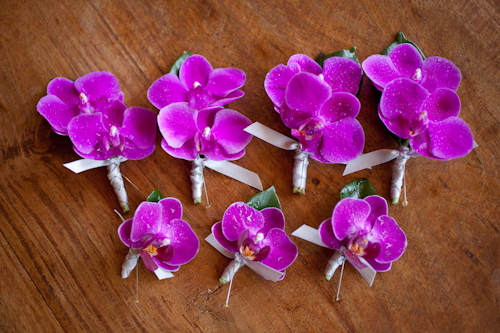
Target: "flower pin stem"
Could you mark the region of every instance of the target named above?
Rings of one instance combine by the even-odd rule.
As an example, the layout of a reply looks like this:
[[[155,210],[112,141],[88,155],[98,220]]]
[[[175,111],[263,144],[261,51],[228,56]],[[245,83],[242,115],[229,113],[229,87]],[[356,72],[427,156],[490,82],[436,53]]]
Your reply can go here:
[[[401,189],[403,184],[403,180],[405,175],[405,167],[406,163],[409,159],[411,154],[409,148],[403,145],[398,148],[400,154],[394,161],[392,169],[392,176],[390,193],[391,193],[392,204],[397,204],[401,195]],[[406,197],[405,200],[406,203]]]
[[[191,188],[192,190],[192,197],[195,204],[200,204],[202,195],[202,188],[204,184],[203,169],[204,168],[203,164],[203,160],[199,155],[192,163],[191,173],[190,177],[192,184]]]
[[[339,298],[341,285],[343,274],[345,263],[345,259],[344,262],[342,264],[341,274],[340,276],[338,289],[336,297],[336,300],[337,302],[341,299]]]
[[[122,270],[121,275],[123,279],[128,278],[133,269],[137,266],[137,263],[140,257],[139,251],[134,249],[131,246],[127,255],[122,265]]]
[[[309,163],[308,158],[309,155],[307,153],[303,152],[301,148],[296,148],[294,160],[295,160],[293,171],[293,193],[305,194],[306,181],[307,177],[307,168]]]
[[[108,171],[108,178],[117,196],[120,205],[124,214],[126,214],[130,211],[127,194],[124,185],[123,177],[122,177],[119,166],[120,166],[120,157],[115,156],[109,159],[110,163],[107,167]]]

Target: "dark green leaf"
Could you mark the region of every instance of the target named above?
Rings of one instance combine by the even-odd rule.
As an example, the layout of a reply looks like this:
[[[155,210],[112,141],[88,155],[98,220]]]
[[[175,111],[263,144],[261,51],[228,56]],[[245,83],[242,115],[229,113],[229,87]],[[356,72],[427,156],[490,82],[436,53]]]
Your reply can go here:
[[[319,65],[322,67],[325,60],[332,57],[342,57],[353,60],[359,65],[361,66],[361,65],[358,59],[355,54],[356,47],[354,45],[351,49],[347,50],[341,50],[327,55],[318,61]]]
[[[154,202],[158,203],[160,200],[164,198],[164,197],[157,189],[153,189],[155,190],[148,196],[147,201],[150,202]]]
[[[392,49],[393,49],[397,46],[403,43],[408,43],[414,46],[418,51],[422,57],[423,61],[424,60],[426,59],[423,53],[417,45],[412,41],[406,38],[402,32],[399,32],[395,42],[394,42],[381,53],[383,55],[388,55]]]
[[[276,192],[274,186],[271,186],[270,188],[253,196],[247,203],[250,206],[258,210],[261,210],[269,207],[273,207],[281,209],[281,206]]]
[[[179,75],[179,71],[181,66],[187,58],[194,54],[191,52],[184,52],[175,62],[171,68],[169,73],[172,73],[178,76]]]
[[[362,178],[354,181],[348,184],[341,190],[340,194],[340,198],[342,199],[350,197],[351,198],[363,199],[364,198],[371,195],[376,195],[377,193],[375,189],[372,185],[367,178]]]

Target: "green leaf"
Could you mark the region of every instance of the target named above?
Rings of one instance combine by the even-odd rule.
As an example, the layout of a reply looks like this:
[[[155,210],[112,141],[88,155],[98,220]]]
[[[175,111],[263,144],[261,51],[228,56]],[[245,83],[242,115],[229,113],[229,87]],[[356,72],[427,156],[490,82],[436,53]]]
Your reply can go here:
[[[270,188],[257,194],[250,199],[247,203],[250,206],[260,211],[264,209],[269,207],[273,207],[277,208],[281,210],[281,206],[274,186],[271,186]]]
[[[332,57],[342,57],[353,60],[359,65],[361,66],[361,65],[358,59],[355,54],[356,47],[354,45],[351,49],[347,50],[341,50],[327,55],[318,61],[319,65],[322,67],[325,60]]]
[[[184,52],[175,62],[171,68],[169,73],[172,73],[178,76],[179,75],[179,71],[181,66],[187,58],[194,54],[191,52]]]
[[[154,202],[158,203],[160,200],[164,198],[164,197],[157,189],[153,189],[155,190],[147,197],[147,201],[150,202]]]
[[[377,194],[376,190],[366,177],[361,179],[358,179],[348,184],[341,190],[340,194],[340,198],[342,199],[350,197],[351,198],[362,199],[368,196]]]
[[[423,53],[419,47],[412,41],[406,38],[402,32],[399,32],[395,42],[394,42],[381,53],[383,55],[387,55],[397,46],[403,43],[408,43],[414,46],[418,51],[422,57],[423,61],[424,60],[426,59]]]

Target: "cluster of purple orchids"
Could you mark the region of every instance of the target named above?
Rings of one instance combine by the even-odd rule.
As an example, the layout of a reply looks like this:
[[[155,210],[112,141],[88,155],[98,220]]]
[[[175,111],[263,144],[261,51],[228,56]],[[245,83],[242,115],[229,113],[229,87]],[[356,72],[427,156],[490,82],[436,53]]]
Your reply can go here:
[[[245,147],[250,141],[252,136],[242,130],[252,123],[249,119],[234,110],[224,108],[225,105],[242,97],[245,93],[239,89],[245,84],[246,76],[244,72],[235,68],[219,68],[214,70],[209,62],[203,57],[199,55],[193,55],[188,57],[180,67],[179,74],[169,73],[156,80],[148,90],[148,97],[151,103],[160,110],[158,117],[159,129],[163,136],[162,147],[171,156],[193,161],[200,155],[213,161],[234,160],[238,159],[245,154]]]
[[[383,92],[379,106],[379,116],[390,131],[399,137],[409,140],[410,146],[418,153],[426,157],[439,160],[447,160],[467,155],[473,149],[473,138],[472,133],[465,121],[458,117],[460,110],[460,100],[456,92],[461,82],[461,74],[458,68],[450,61],[444,58],[435,56],[424,59],[415,47],[407,42],[394,47],[388,55],[372,55],[365,60],[362,65],[366,74],[373,82],[376,88]]]
[[[364,145],[364,133],[360,124],[355,118],[360,110],[360,103],[355,95],[358,91],[362,76],[362,71],[360,65],[351,59],[340,57],[330,57],[323,62],[323,68],[314,60],[303,54],[296,54],[289,59],[287,65],[280,64],[272,69],[267,75],[264,83],[265,89],[285,125],[291,128],[291,134],[298,139],[301,145],[301,150],[313,158],[324,163],[345,163],[355,158],[362,152]]]
[[[120,90],[119,84],[115,76],[108,72],[92,72],[73,81],[59,76],[48,83],[47,94],[38,102],[37,109],[40,114],[45,117],[56,133],[70,137],[76,153],[85,158],[97,160],[105,160],[115,156],[122,156],[128,159],[137,160],[151,155],[155,149],[156,129],[156,116],[150,110],[140,107],[127,107],[123,102],[123,94]]]

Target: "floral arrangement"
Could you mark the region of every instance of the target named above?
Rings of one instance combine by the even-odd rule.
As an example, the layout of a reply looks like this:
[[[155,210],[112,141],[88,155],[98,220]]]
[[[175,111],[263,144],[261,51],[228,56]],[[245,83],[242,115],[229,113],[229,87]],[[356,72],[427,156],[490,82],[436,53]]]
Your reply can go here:
[[[105,161],[101,166],[108,165],[108,176],[116,192],[124,213],[129,211],[127,196],[123,184],[123,180],[119,170],[119,164],[127,159],[137,160],[151,155],[155,149],[156,127],[156,116],[150,111],[141,107],[127,107],[123,102],[123,94],[120,89],[117,79],[110,72],[94,72],[85,75],[73,81],[62,77],[58,77],[50,81],[47,88],[47,94],[37,103],[37,111],[44,116],[57,134],[69,136],[72,142],[75,152],[85,159]],[[84,166],[76,172],[87,170]]]

